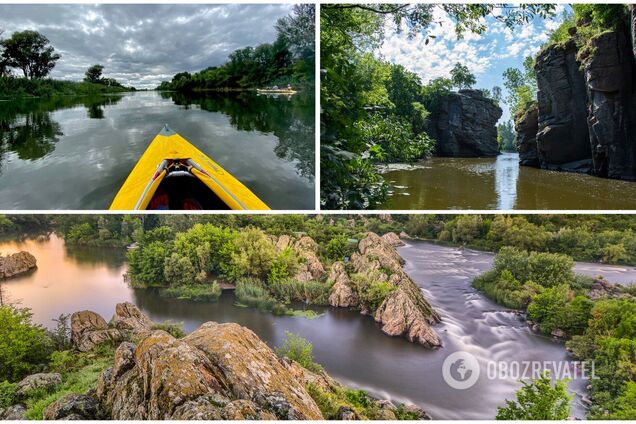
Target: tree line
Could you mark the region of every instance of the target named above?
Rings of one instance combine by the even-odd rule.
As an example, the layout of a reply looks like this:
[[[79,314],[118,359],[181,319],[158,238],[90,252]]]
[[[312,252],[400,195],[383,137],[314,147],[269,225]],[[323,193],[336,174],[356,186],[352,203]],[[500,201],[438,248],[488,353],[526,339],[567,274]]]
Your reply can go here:
[[[253,47],[246,47],[232,52],[225,63],[219,66],[212,66],[193,74],[189,72],[179,72],[171,80],[160,83],[159,90],[170,90],[183,91],[229,89],[259,88],[263,87],[313,84],[315,64],[315,6],[310,4],[300,4],[294,6],[292,14],[278,20],[275,26],[277,37],[273,43],[266,43]]]

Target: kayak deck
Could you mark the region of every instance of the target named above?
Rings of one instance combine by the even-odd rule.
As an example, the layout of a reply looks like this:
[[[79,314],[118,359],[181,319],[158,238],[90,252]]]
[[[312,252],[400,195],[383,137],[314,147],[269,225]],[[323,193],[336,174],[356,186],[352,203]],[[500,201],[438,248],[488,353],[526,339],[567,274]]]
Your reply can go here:
[[[166,125],[162,131],[154,138],[133,169],[115,197],[110,207],[111,210],[228,210],[268,210],[267,205],[237,179],[215,162]]]

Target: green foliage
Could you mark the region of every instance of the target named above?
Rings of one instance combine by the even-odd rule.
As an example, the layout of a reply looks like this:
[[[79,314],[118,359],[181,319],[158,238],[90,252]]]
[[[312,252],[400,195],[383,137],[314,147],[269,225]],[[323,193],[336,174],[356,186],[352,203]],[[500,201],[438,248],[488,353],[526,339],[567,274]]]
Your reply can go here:
[[[451,70],[450,74],[452,82],[454,86],[462,89],[466,89],[471,88],[476,82],[476,78],[470,71],[467,66],[457,62]]]
[[[185,286],[193,283],[197,275],[195,268],[189,258],[182,255],[174,251],[171,255],[165,258],[163,267],[164,271],[164,279],[170,286]]]
[[[142,287],[155,286],[163,286],[166,282],[164,274],[164,266],[169,250],[165,243],[160,241],[154,241],[135,249],[128,251],[128,274],[133,285]]]
[[[236,282],[235,296],[239,305],[255,308],[263,311],[272,312],[276,314],[285,314],[287,311],[284,305],[277,301],[259,281],[254,279],[244,278]]]
[[[368,307],[373,313],[382,303],[397,287],[387,281],[387,276],[381,271],[377,270],[367,273],[359,273],[351,275],[351,282],[352,282],[360,300],[361,304]]]
[[[326,252],[327,258],[333,261],[340,261],[349,256],[353,253],[354,249],[354,245],[351,244],[346,236],[342,235],[338,235],[330,240],[329,241],[326,246]]]
[[[273,263],[276,258],[276,249],[272,242],[262,230],[253,227],[242,230],[235,241],[235,252],[231,255],[232,271],[232,275],[236,277],[247,276],[261,279],[265,279],[269,273]]]
[[[504,152],[516,152],[517,150],[515,143],[515,139],[516,135],[512,121],[509,120],[505,122],[497,125],[497,138],[500,150]]]
[[[195,273],[214,274],[224,276],[231,274],[231,262],[235,247],[234,243],[237,236],[237,233],[231,229],[221,227],[207,223],[197,223],[186,231],[178,233],[174,239],[174,248],[176,252],[188,258],[195,267]]]
[[[294,249],[287,247],[278,254],[278,256],[273,260],[268,279],[270,283],[274,283],[292,276],[295,274],[299,266],[301,259]]]
[[[56,62],[60,59],[60,55],[56,53],[53,47],[49,45],[49,40],[43,35],[35,31],[29,30],[18,32],[14,32],[10,38],[0,41],[0,47],[2,47],[2,61],[9,67],[20,69],[23,72],[24,78],[33,79],[40,79],[46,77],[54,67]]]
[[[268,284],[267,288],[274,297],[284,303],[288,303],[292,301],[297,301],[315,305],[327,305],[331,287],[329,284],[317,281],[299,281],[291,279],[281,279],[273,281]]]
[[[263,87],[267,86],[312,85],[314,80],[315,56],[315,30],[314,26],[315,16],[315,6],[311,4],[294,5],[292,14],[282,18],[276,24],[277,39],[272,43],[266,43],[253,47],[246,47],[230,53],[227,62],[220,66],[212,66],[194,74],[183,72],[176,74],[170,82],[165,81],[157,88],[161,90],[192,91],[199,90],[226,90]]]
[[[0,307],[0,365],[0,380],[17,381],[25,376],[42,368],[47,362],[52,349],[52,343],[43,327],[32,322],[32,312],[28,309],[5,305]]]
[[[6,408],[11,406],[15,404],[16,399],[17,383],[11,383],[5,380],[0,382],[0,409]]]
[[[170,334],[174,337],[178,339],[182,338],[186,336],[186,334],[183,328],[183,323],[170,321],[165,321],[161,323],[157,323],[152,326],[152,330],[161,330],[165,331]]]
[[[53,320],[56,324],[56,326],[53,330],[49,332],[49,336],[53,344],[55,350],[60,351],[66,350],[72,347],[71,335],[70,320],[70,314],[60,314],[58,318]]]
[[[506,407],[499,407],[496,417],[497,420],[563,420],[569,418],[571,397],[567,391],[567,381],[557,380],[553,385],[548,371],[540,378],[529,383],[522,380],[523,387],[516,392],[516,401],[506,400]]]
[[[76,368],[76,358],[74,354],[69,350],[59,350],[53,352],[50,357],[49,369],[54,372],[64,374]]]
[[[520,70],[516,68],[509,68],[505,70],[503,74],[504,82],[504,86],[508,92],[508,96],[505,101],[510,107],[512,115],[518,117],[531,107],[536,104],[536,95],[537,89],[536,76],[534,70],[534,59],[528,56],[524,61],[524,69]]]
[[[299,335],[286,331],[285,334],[286,335],[282,345],[274,349],[280,358],[286,357],[297,362],[306,369],[313,372],[318,372],[322,371],[322,367],[314,361],[313,354],[313,347],[311,343]]]
[[[164,297],[205,302],[213,302],[218,300],[222,293],[222,289],[220,285],[216,280],[210,283],[199,284],[181,285],[180,286],[164,288],[159,291],[160,295]]]
[[[100,83],[102,80],[102,75],[104,67],[105,66],[97,64],[90,66],[87,70],[84,79],[85,82],[94,83]]]
[[[100,348],[88,353],[78,353],[74,354],[76,364],[75,368],[65,374],[63,383],[51,392],[41,391],[30,395],[26,402],[27,411],[26,414],[28,419],[35,420],[43,420],[43,413],[47,406],[68,394],[83,394],[95,388],[101,374],[108,368],[112,366],[114,353],[114,348],[103,345]]]

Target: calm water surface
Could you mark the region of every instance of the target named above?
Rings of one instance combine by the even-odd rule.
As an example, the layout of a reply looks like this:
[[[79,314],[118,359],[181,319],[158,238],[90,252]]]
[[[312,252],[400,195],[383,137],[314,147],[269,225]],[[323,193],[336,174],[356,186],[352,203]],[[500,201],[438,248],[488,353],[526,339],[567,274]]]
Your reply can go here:
[[[636,182],[597,178],[588,175],[544,170],[518,165],[518,153],[504,153],[495,158],[448,158],[436,157],[413,166],[391,166],[383,175],[386,181],[390,183],[392,195],[378,209],[406,210],[411,209],[497,209],[501,210],[518,209],[524,210],[545,209],[563,210],[570,209],[636,209]]]
[[[11,299],[32,308],[37,322],[51,327],[57,315],[87,309],[94,310],[108,319],[112,316],[116,302],[131,301],[156,321],[171,320],[182,322],[186,331],[192,331],[205,321],[236,322],[250,328],[271,346],[280,345],[287,330],[299,334],[313,343],[316,360],[324,366],[331,375],[352,386],[369,390],[373,394],[396,400],[413,402],[423,407],[437,419],[491,419],[505,398],[512,398],[520,383],[514,380],[487,380],[484,368],[479,381],[471,389],[460,391],[452,389],[443,382],[440,366],[448,354],[459,350],[471,352],[483,366],[489,360],[528,360],[557,361],[569,359],[563,345],[552,340],[532,333],[513,313],[491,302],[470,287],[471,279],[491,266],[492,254],[439,246],[428,243],[412,243],[399,250],[406,260],[406,269],[444,318],[436,328],[443,340],[444,348],[429,350],[400,338],[391,338],[381,333],[372,319],[343,309],[315,308],[322,314],[316,319],[274,316],[251,309],[235,307],[232,292],[226,292],[218,303],[200,303],[161,298],[150,290],[133,290],[124,283],[122,276],[127,267],[121,251],[93,249],[67,250],[59,238],[53,236],[48,240],[1,243],[0,250],[2,254],[27,249],[38,259],[38,269],[26,275],[2,282]],[[592,275],[603,273],[612,281],[636,281],[636,269],[629,267],[608,267],[601,265],[582,264],[577,270]],[[584,409],[578,395],[572,403],[575,416],[584,417]],[[570,383],[571,390],[582,394],[586,382],[580,380]]]
[[[152,139],[166,123],[238,178],[273,209],[314,209],[314,101],[312,96],[303,93],[290,97],[259,96],[250,93],[219,95],[186,95],[174,93],[139,92],[117,96],[20,100],[0,103],[0,209],[107,209],[118,190]]]

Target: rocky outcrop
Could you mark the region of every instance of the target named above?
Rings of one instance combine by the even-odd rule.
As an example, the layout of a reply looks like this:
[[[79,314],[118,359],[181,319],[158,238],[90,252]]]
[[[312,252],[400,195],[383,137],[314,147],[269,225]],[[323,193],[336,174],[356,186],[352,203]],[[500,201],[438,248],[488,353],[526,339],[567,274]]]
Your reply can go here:
[[[8,407],[8,408],[4,409],[0,408],[0,420],[19,421],[27,419],[26,414],[26,406],[19,404]]]
[[[352,254],[350,264],[352,278],[347,272],[345,265],[339,261],[332,266],[328,282],[333,283],[328,302],[333,306],[360,308],[362,314],[371,313],[385,334],[392,336],[402,336],[413,342],[429,347],[441,347],[441,340],[432,326],[441,321],[441,317],[423,296],[422,292],[402,268],[403,260],[390,242],[395,243],[396,236],[381,237],[371,232],[357,244],[359,252]],[[392,289],[375,311],[370,310],[369,306],[361,302],[358,290],[365,290],[356,286],[352,279],[361,277],[370,284],[381,282],[387,283]]]
[[[129,332],[136,335],[146,334],[150,332],[154,323],[133,304],[128,302],[116,304],[115,313],[110,322],[109,326],[117,329]]]
[[[332,265],[327,283],[332,285],[329,297],[329,305],[336,307],[350,307],[355,308],[359,306],[360,301],[351,281],[345,269],[345,266],[343,262],[337,262]]]
[[[37,264],[36,258],[31,253],[23,251],[5,256],[0,256],[0,279],[10,278],[24,273],[36,268]]]
[[[96,346],[103,343],[114,343],[149,334],[154,323],[133,304],[128,302],[116,304],[115,312],[109,324],[97,313],[90,311],[82,311],[72,314],[71,319],[71,339],[75,347],[80,351],[90,351]]]
[[[120,330],[113,328],[109,328],[105,320],[97,313],[90,311],[80,311],[71,315],[71,339],[75,347],[80,351],[84,352],[92,350],[97,345],[108,342],[118,342],[125,339],[125,334]]]
[[[251,331],[236,324],[219,324],[210,321],[180,341],[163,331],[154,331],[136,346],[130,343],[123,343],[116,351],[113,367],[101,375],[96,394],[103,409],[113,419],[209,419],[321,419],[322,415],[302,382],[295,378],[284,361],[278,359],[275,353]]]
[[[93,420],[100,419],[100,409],[98,401],[94,396],[83,394],[68,394],[47,406],[43,414],[44,420]]]
[[[398,235],[393,232],[390,232],[383,235],[382,238],[385,242],[387,242],[390,246],[395,247],[404,246],[405,244],[398,236]]]
[[[282,235],[273,241],[278,252],[283,250],[288,247],[293,249],[300,255],[303,260],[293,278],[298,281],[305,282],[314,280],[318,280],[325,274],[325,270],[317,255],[318,244],[310,237],[303,236],[296,240],[287,235]]]
[[[516,145],[519,156],[519,161],[520,165],[524,166],[539,167],[540,165],[537,147],[538,119],[538,110],[537,106],[533,106],[515,119]]]
[[[62,383],[62,376],[58,373],[37,373],[26,377],[17,384],[16,391],[17,394],[22,397],[26,396],[31,392],[38,389],[49,390]]]
[[[582,53],[588,101],[588,113],[587,117],[594,169],[594,174],[602,177],[619,178],[636,180],[636,105],[635,80],[636,72],[631,42],[627,31],[611,31],[602,33],[591,40],[589,49]]]
[[[442,97],[438,112],[431,118],[432,126],[430,130],[431,135],[437,140],[437,155],[441,156],[464,157],[487,157],[499,155],[496,124],[502,114],[502,110],[490,99],[485,97],[480,90],[461,90]]]
[[[578,50],[575,42],[572,40],[566,43],[551,46],[540,52],[536,59],[538,114],[537,153],[542,168],[587,172],[591,169],[591,151],[587,123],[587,97],[584,77],[577,56]]]

